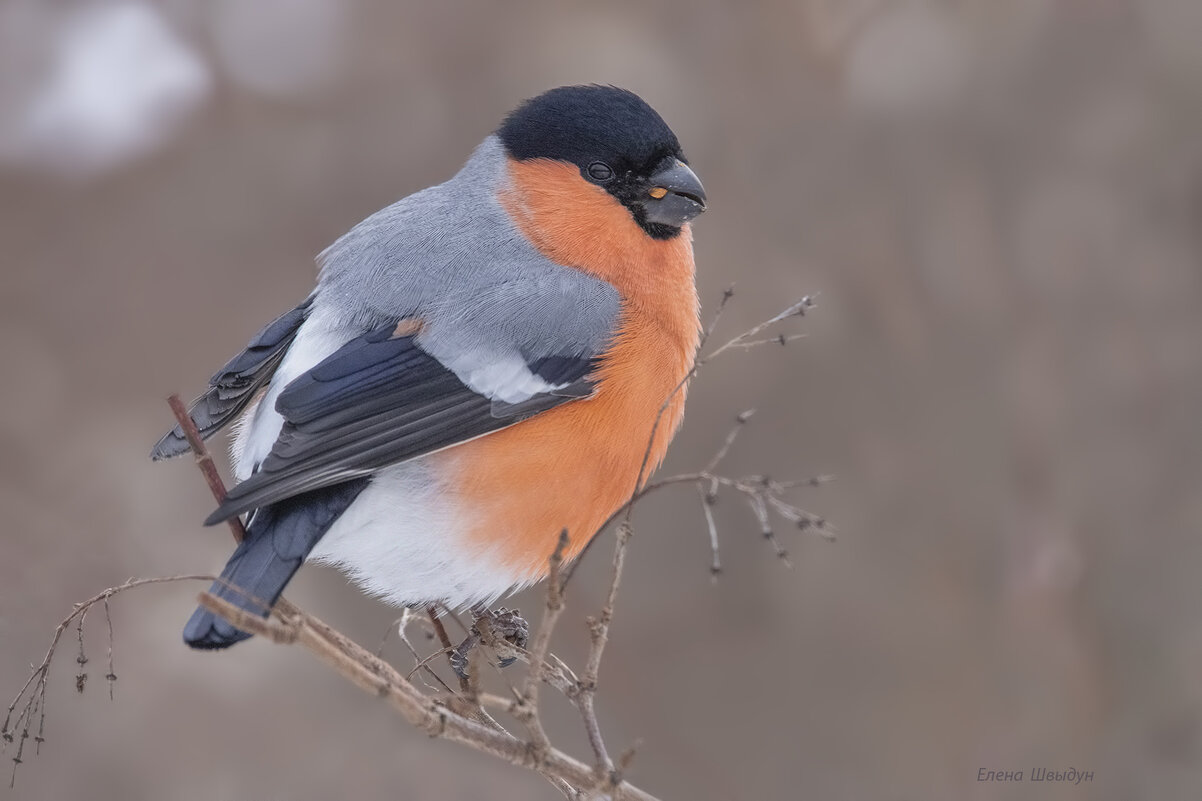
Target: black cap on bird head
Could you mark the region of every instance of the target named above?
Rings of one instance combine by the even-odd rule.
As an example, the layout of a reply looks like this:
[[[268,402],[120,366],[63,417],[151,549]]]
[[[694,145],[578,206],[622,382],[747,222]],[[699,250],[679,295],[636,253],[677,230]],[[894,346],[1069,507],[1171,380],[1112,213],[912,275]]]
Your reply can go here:
[[[701,182],[688,165],[677,138],[659,114],[633,92],[610,86],[588,85],[555,88],[523,103],[507,117],[496,133],[512,158],[519,161],[543,158],[573,163],[584,179],[605,189],[627,207],[636,221],[652,238],[669,239],[680,234],[681,226],[705,210],[706,196]]]

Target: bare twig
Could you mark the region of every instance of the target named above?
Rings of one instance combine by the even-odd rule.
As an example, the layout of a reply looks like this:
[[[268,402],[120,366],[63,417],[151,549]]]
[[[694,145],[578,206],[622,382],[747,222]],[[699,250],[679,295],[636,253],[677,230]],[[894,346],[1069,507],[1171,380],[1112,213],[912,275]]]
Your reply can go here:
[[[177,575],[140,579],[132,578],[120,585],[111,587],[76,605],[70,614],[59,623],[52,636],[50,645],[41,663],[33,669],[28,679],[7,707],[6,716],[0,728],[0,735],[6,746],[19,736],[18,752],[14,757],[13,781],[15,782],[15,767],[20,764],[25,740],[30,736],[29,731],[34,717],[38,715],[39,723],[35,742],[39,747],[44,740],[44,714],[48,674],[62,636],[73,623],[77,624],[79,651],[77,658],[81,670],[76,680],[76,686],[82,693],[86,675],[81,669],[88,660],[84,652],[82,622],[88,611],[97,604],[108,605],[109,598],[126,591],[145,586],[181,581],[214,580],[212,575]],[[24,704],[14,720],[13,714],[24,699]],[[109,674],[115,679],[110,661]]]
[[[696,488],[701,500],[701,505],[706,521],[712,557],[711,562],[711,575],[715,578],[721,573],[722,569],[720,558],[718,533],[711,506],[717,501],[717,486],[716,482],[711,482],[710,487],[705,490],[699,482]]]
[[[450,639],[445,627],[441,621],[438,608],[434,605],[428,605],[426,609],[427,616],[431,624],[433,630],[437,638],[444,649],[449,649],[453,648],[453,644]]]
[[[596,756],[598,772],[607,777],[615,776],[614,764],[607,751],[600,733],[594,705],[601,662],[608,640],[608,636],[624,568],[627,545],[633,533],[627,519],[618,527],[610,586],[605,603],[598,617],[587,619],[590,635],[590,646],[583,675],[580,680],[580,691],[577,703],[583,717],[588,738]]]
[[[765,320],[733,338],[707,355],[698,359],[698,364],[704,365],[726,351],[736,348],[745,349],[764,344],[784,344],[796,337],[774,338],[759,340],[753,339],[771,326],[793,317],[804,317],[807,311],[816,305],[813,296],[807,295],[775,315]],[[702,349],[706,343],[702,342]]]
[[[719,450],[714,455],[704,469],[703,472],[711,472],[716,469],[728,454],[734,442],[737,438],[745,423],[747,423],[755,413],[755,409],[749,409],[736,416],[736,425],[731,429]]]
[[[704,347],[720,321],[724,312],[730,301],[735,296],[735,285],[731,284],[723,293],[716,310],[711,318],[710,322],[703,331],[698,344],[698,350]]]
[[[787,566],[791,566],[787,552],[776,537],[772,526],[767,503],[762,494],[752,494],[745,497],[759,524],[761,535],[773,546],[776,556]]]
[[[441,648],[423,658],[414,653],[418,660],[414,666],[405,676],[406,680],[411,680],[414,675],[420,670],[424,669],[429,670],[429,664],[439,657],[450,654],[454,650],[453,646]],[[452,689],[439,679],[448,693],[455,693]]]
[[[563,556],[569,544],[569,536],[566,529],[561,531],[556,547],[549,560],[549,571],[545,611],[529,655],[530,665],[521,691],[518,695],[514,715],[525,724],[530,734],[534,750],[538,753],[545,753],[552,747],[540,720],[538,706],[539,687],[544,678],[544,665],[549,650],[550,640],[557,622],[564,608],[560,571],[563,563]]]
[[[378,660],[370,653],[311,616],[298,610],[284,618],[277,609],[272,619],[264,620],[206,592],[200,599],[201,605],[222,617],[236,627],[279,643],[299,645],[361,688],[389,702],[408,721],[432,737],[451,740],[528,769],[544,768],[575,787],[590,787],[595,780],[592,768],[553,748],[541,755],[526,742],[462,716],[440,701],[423,694],[386,663],[371,667]],[[655,801],[655,797],[624,781],[612,789],[611,798]]]
[[[168,403],[181,428],[195,456],[197,464],[218,504],[225,500],[227,493],[226,488],[195,424],[178,394],[173,394],[168,399]],[[236,516],[229,519],[227,523],[236,542],[240,543],[246,538],[246,531],[240,519]]]
[[[414,658],[415,666],[405,677],[410,680],[418,670],[422,670],[436,681],[445,692],[450,693],[454,692],[448,684],[427,664],[437,657],[446,653],[446,649],[436,651],[424,659],[420,654],[409,639],[405,631],[409,621],[413,619],[413,613],[409,608],[405,608],[401,617],[392,624],[382,640],[375,653],[376,658],[381,657],[384,645],[394,627],[398,633],[398,637]],[[434,688],[426,682],[426,687]]]
[[[454,650],[454,646],[449,637],[443,624],[440,619],[438,610],[436,606],[431,605],[426,608],[427,615],[430,621],[434,631],[442,647],[442,653],[446,654],[449,661]],[[459,677],[460,690],[466,693],[469,689],[467,678]],[[423,664],[429,661],[424,659]]]
[[[394,630],[398,632],[398,637],[409,649],[414,654],[415,658],[420,659],[415,649],[409,641],[404,631],[412,611],[407,606],[402,609],[402,615],[391,623],[385,630],[374,652],[375,656],[382,658],[386,646]]]
[[[108,662],[108,672],[105,677],[108,682],[110,701],[114,700],[114,685],[117,678],[114,668],[113,645],[113,629],[109,599],[109,597],[105,597],[103,601],[105,615],[108,631],[108,648],[107,652]]]

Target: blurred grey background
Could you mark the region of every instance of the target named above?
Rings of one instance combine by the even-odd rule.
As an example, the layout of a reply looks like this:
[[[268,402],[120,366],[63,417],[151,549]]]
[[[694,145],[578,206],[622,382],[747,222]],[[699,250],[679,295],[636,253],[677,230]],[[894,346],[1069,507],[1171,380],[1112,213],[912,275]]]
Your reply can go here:
[[[781,566],[736,498],[718,506],[726,574],[712,586],[703,516],[690,489],[664,494],[644,505],[602,681],[600,717],[615,751],[642,739],[631,779],[673,799],[1196,799],[1202,785],[1202,425],[1202,46],[1202,5],[1194,0],[798,0],[794,2],[434,3],[357,0],[6,1],[0,4],[0,638],[0,692],[15,693],[72,603],[131,576],[218,570],[229,549],[227,531],[198,526],[212,502],[189,460],[152,466],[145,453],[170,420],[163,398],[174,390],[189,396],[263,324],[309,292],[315,253],[368,213],[451,174],[513,104],[556,84],[609,81],[638,91],[673,124],[708,189],[713,209],[695,226],[700,288],[708,313],[728,283],[739,289],[719,334],[732,335],[805,293],[822,293],[796,345],[722,358],[700,377],[666,471],[703,465],[741,408],[760,410],[728,461],[730,471],[838,478],[799,500],[839,528],[836,544],[780,527],[795,568]],[[540,778],[447,743],[430,741],[302,653],[256,641],[219,656],[186,651],[178,636],[199,587],[169,584],[115,600],[116,702],[104,691],[104,617],[89,620],[90,691],[76,695],[70,638],[51,677],[47,742],[2,795],[18,799],[553,799]],[[370,645],[395,616],[327,570],[305,570],[290,596]],[[608,543],[583,566],[556,650],[577,660],[607,575]],[[977,783],[978,769],[1030,769],[1093,770],[1081,786]],[[581,728],[565,703],[548,702],[555,739],[584,756]],[[518,604],[536,613],[539,590]]]

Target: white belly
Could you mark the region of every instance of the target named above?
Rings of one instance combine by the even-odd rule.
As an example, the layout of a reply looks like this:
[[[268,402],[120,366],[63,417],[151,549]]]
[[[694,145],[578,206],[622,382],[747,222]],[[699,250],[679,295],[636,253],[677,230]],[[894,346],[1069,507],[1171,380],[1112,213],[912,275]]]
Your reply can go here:
[[[308,559],[340,567],[363,590],[395,605],[412,605],[439,601],[455,609],[477,603],[490,604],[523,582],[523,578],[504,566],[499,554],[464,537],[469,521],[458,509],[453,495],[440,486],[429,457],[394,466],[379,472],[319,542]]]

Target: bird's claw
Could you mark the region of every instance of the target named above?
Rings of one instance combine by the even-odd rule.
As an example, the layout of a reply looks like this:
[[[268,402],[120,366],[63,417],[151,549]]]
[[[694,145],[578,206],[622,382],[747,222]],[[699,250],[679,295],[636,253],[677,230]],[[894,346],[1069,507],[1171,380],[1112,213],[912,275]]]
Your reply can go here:
[[[470,665],[470,651],[481,644],[490,647],[497,657],[497,665],[502,668],[510,666],[517,660],[519,651],[526,649],[529,635],[529,626],[518,610],[500,608],[494,611],[482,610],[474,612],[475,619],[466,638],[449,655],[450,666],[460,678],[467,679]]]

